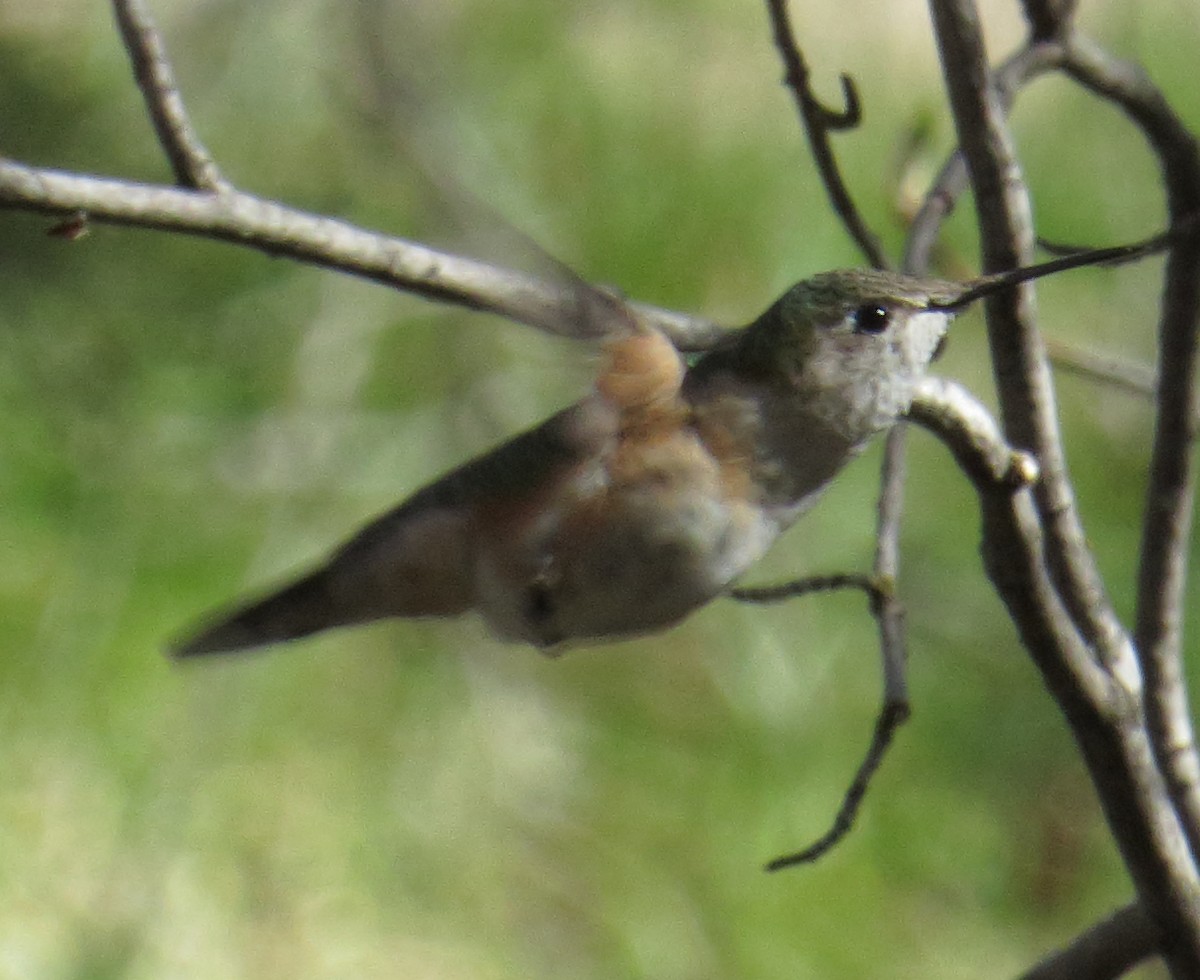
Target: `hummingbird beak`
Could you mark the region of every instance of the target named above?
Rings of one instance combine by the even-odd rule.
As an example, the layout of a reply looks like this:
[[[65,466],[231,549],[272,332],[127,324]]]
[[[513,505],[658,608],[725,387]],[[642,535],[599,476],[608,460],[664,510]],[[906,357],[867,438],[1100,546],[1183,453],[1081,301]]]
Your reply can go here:
[[[1195,214],[1174,225],[1156,236],[1126,245],[1081,251],[1042,263],[978,277],[963,284],[965,288],[956,298],[943,302],[931,301],[926,309],[956,313],[980,299],[1021,283],[1079,267],[1104,264],[1111,265],[1122,264],[1163,251],[1195,235],[1200,222],[1200,214]]]

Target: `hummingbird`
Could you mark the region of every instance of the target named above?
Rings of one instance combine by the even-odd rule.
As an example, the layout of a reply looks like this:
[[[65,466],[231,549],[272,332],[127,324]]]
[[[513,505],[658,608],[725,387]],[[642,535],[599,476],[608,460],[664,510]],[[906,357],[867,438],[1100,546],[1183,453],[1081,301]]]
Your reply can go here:
[[[267,646],[335,627],[394,617],[451,616],[477,610],[495,636],[552,650],[573,642],[616,639],[665,629],[727,590],[822,493],[841,469],[907,410],[914,387],[940,345],[955,310],[929,307],[953,301],[964,284],[860,269],[825,273],[796,284],[749,326],[732,332],[691,367],[662,332],[630,322],[604,343],[603,364],[591,391],[577,403],[430,484],[356,534],[319,567],[278,591],[220,618],[175,649],[182,656]]]
[[[213,619],[173,651],[183,657],[264,647],[338,627],[397,617],[449,617],[476,611],[495,636],[556,653],[570,643],[614,640],[666,629],[728,590],[820,496],[870,441],[906,415],[918,382],[939,352],[951,321],[963,307],[1000,288],[1077,265],[1122,260],[1166,247],[1172,232],[1136,245],[1103,249],[962,282],[859,269],[824,272],[795,284],[748,326],[732,331],[691,366],[661,331],[639,324],[628,310],[603,345],[603,363],[591,390],[576,404],[426,486],[358,532],[316,568],[281,589]]]

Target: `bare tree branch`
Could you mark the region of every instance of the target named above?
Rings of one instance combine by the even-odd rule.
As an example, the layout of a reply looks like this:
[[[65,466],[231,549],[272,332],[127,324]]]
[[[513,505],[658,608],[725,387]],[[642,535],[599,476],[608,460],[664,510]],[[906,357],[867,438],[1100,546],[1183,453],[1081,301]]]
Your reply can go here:
[[[906,457],[907,427],[903,422],[891,428],[886,437],[877,506],[876,543],[872,577],[877,585],[872,607],[878,625],[883,666],[883,708],[880,721],[890,714],[898,718],[897,724],[907,719],[909,710],[906,670],[907,663],[905,609],[895,592],[900,570],[900,535],[903,513],[906,478]]]
[[[996,421],[980,401],[959,383],[936,377],[926,377],[919,382],[908,415],[911,420],[931,431],[948,446],[968,477],[983,491],[1006,490],[1034,485],[1041,476],[1036,457],[1027,452],[1015,449],[1006,442]]]
[[[1042,561],[1040,529],[1029,489],[1041,476],[1033,456],[1009,445],[988,410],[961,385],[938,378],[926,378],[919,384],[908,416],[937,436],[947,447],[977,490],[985,515],[984,559],[1025,638],[1037,638],[1039,651],[1056,650],[1062,662],[1045,657],[1039,661],[1053,691],[1067,691],[1080,712],[1112,701],[1110,676],[1093,660],[1089,648],[1082,642],[1068,612],[1055,591]]]
[[[1132,657],[1131,645],[1109,603],[1077,511],[1061,442],[1051,375],[1034,317],[1032,291],[1021,287],[990,298],[986,303],[989,339],[1005,431],[1010,440],[1036,454],[1044,476],[1036,488],[1037,505],[1048,530],[1046,556],[1057,587],[1083,636],[1110,661]],[[1004,119],[1004,113],[990,79],[976,13],[970,4],[933,1],[932,5],[946,81],[972,183],[981,230],[985,273],[1014,268],[1029,263],[1034,238],[1028,197]]]
[[[1021,976],[1021,980],[1112,980],[1123,975],[1139,963],[1155,955],[1160,943],[1155,927],[1139,905],[1132,904],[1119,910],[1082,933],[1068,946],[1046,958]]]
[[[157,137],[174,170],[177,182],[181,187],[214,192],[227,191],[231,185],[226,181],[191,125],[183,100],[178,90],[164,44],[143,0],[113,0],[114,14]]]
[[[586,322],[579,289],[571,282],[552,282],[360,228],[346,222],[298,210],[233,189],[218,195],[31,167],[0,159],[0,206],[54,214],[86,213],[92,221],[157,229],[226,241],[274,256],[282,256],[372,280],[432,299],[498,314],[554,334],[571,337],[595,337],[595,327]],[[683,350],[707,349],[725,332],[707,320],[631,302],[627,304],[643,322],[662,330]]]
[[[158,136],[183,189],[32,167],[0,157],[0,207],[67,216],[72,229],[86,221],[157,229],[218,240],[366,278],[434,300],[494,313],[557,335],[583,339],[602,337],[612,324],[598,315],[595,290],[568,274],[550,281],[357,227],[346,222],[297,210],[238,190],[224,180],[191,127],[162,41],[141,0],[113,0],[115,14]],[[633,302],[622,302],[623,308],[644,324],[661,330],[682,350],[708,350],[726,331],[704,319]]]
[[[842,178],[832,151],[829,135],[832,131],[857,127],[860,121],[860,106],[855,85],[851,77],[843,73],[841,80],[845,107],[840,111],[830,110],[821,103],[811,89],[809,69],[797,45],[787,12],[787,0],[766,0],[776,44],[785,66],[785,82],[793,93],[822,180],[835,211],[870,264],[877,268],[888,268],[889,264],[877,237],[870,229],[855,205]]]
[[[908,719],[909,714],[904,604],[895,593],[895,584],[900,574],[900,522],[904,512],[905,460],[905,424],[901,423],[891,428],[884,446],[875,541],[875,568],[868,582],[871,610],[880,631],[880,653],[883,664],[883,701],[868,748],[842,799],[840,808],[827,832],[800,852],[776,858],[766,867],[769,872],[817,860],[851,831],[870,784],[888,751],[896,732]]]
[[[903,509],[904,467],[904,426],[899,424],[888,433],[878,509],[874,571],[872,578],[850,575],[838,577],[869,590],[872,611],[879,629],[883,679],[882,703],[871,743],[847,790],[830,830],[803,851],[773,860],[767,867],[769,872],[815,860],[830,850],[851,830],[874,772],[878,769],[898,727],[907,719],[910,710],[907,693],[904,609],[895,592],[899,566],[898,541]],[[785,68],[785,82],[793,93],[818,170],[834,210],[870,264],[878,268],[890,267],[877,236],[871,231],[850,196],[831,148],[830,132],[860,125],[861,107],[852,77],[841,75],[845,109],[834,112],[822,104],[811,89],[809,69],[798,46],[789,19],[786,0],[766,0],[774,37]],[[748,601],[768,601],[808,591],[811,578],[766,590],[736,590],[733,597]]]
[[[1016,96],[1025,84],[1046,73],[1062,67],[1066,60],[1066,47],[1055,37],[1064,29],[1061,21],[1049,19],[1064,16],[1055,0],[1038,3],[1031,1],[1025,7],[1039,7],[1036,12],[1026,11],[1033,22],[1034,34],[1030,41],[994,70],[993,79],[997,95],[1006,112],[1010,110]],[[946,161],[925,195],[909,230],[902,268],[913,274],[925,274],[929,271],[930,256],[942,224],[953,210],[959,198],[969,187],[969,177],[961,150],[956,148]],[[1074,347],[1047,337],[1045,341],[1049,360],[1054,367],[1116,387],[1142,397],[1153,397],[1156,387],[1154,372],[1150,369],[1095,352]]]
[[[989,332],[1006,431],[1017,445],[1035,450],[1045,474],[1035,489],[1036,509],[1029,508],[1029,494],[1000,495],[982,492],[985,565],[1080,744],[1109,822],[1144,906],[1164,935],[1164,958],[1176,977],[1200,976],[1200,881],[1184,833],[1156,763],[1156,755],[1143,724],[1139,670],[1131,645],[1107,603],[1080,525],[1065,470],[1046,360],[1029,314],[1027,290],[988,300]],[[1032,244],[1027,200],[987,69],[977,14],[969,0],[931,0],[938,43],[961,143],[971,174],[984,241],[985,269],[1009,268]],[[1105,666],[1104,677],[1080,668],[1094,651]],[[1063,630],[1061,611],[1068,611],[1073,629]]]
[[[831,831],[804,851],[772,862],[770,870],[817,859],[850,830],[870,780],[886,752],[896,729],[907,719],[910,710],[907,693],[904,609],[894,590],[899,574],[899,535],[903,512],[905,444],[903,424],[889,430],[881,476],[873,581],[887,584],[872,591],[872,610],[878,623],[883,671],[883,702],[870,748],[851,783]],[[785,66],[785,79],[795,98],[821,178],[835,210],[870,264],[881,269],[890,265],[877,236],[870,230],[851,198],[833,155],[829,132],[856,126],[861,122],[860,104],[852,78],[844,73],[841,78],[846,109],[835,114],[822,105],[810,87],[810,72],[794,37],[785,0],[767,0],[776,44]]]
[[[909,417],[939,436],[976,487],[983,513],[985,567],[1019,628],[1024,641],[1071,726],[1088,763],[1108,819],[1147,909],[1173,945],[1163,951],[1180,976],[1195,976],[1194,936],[1200,888],[1185,840],[1154,763],[1154,752],[1141,726],[1140,704],[1093,659],[1091,649],[1083,643],[1047,572],[1042,553],[1042,536],[1036,508],[1024,483],[1038,474],[1029,456],[1008,446],[987,411],[960,385],[929,378],[919,387]]]
[[[838,844],[852,830],[870,783],[890,747],[896,731],[910,716],[906,671],[907,666],[905,608],[894,592],[899,570],[899,539],[905,479],[905,428],[902,423],[891,428],[886,441],[878,507],[874,568],[871,576],[849,573],[809,577],[773,586],[735,588],[729,594],[738,601],[757,603],[781,601],[817,592],[857,587],[868,595],[879,632],[883,680],[881,706],[870,744],[847,788],[838,811],[828,831],[805,849],[770,861],[765,869],[772,872],[817,860]]]
[[[894,591],[899,572],[899,541],[905,480],[905,427],[902,423],[892,427],[886,439],[876,531],[876,551],[872,576],[845,574],[809,577],[775,586],[734,588],[729,595],[739,601],[756,603],[780,601],[820,591],[855,587],[869,594],[871,612],[878,626],[883,680],[881,706],[870,745],[849,785],[828,832],[801,851],[774,859],[765,868],[771,872],[817,860],[839,843],[853,828],[870,783],[885,756],[899,727],[909,718],[911,709],[908,695],[905,609]]]
[[[1155,456],[1163,492],[1148,491],[1135,637],[1146,678],[1146,701],[1156,749],[1195,854],[1200,854],[1200,774],[1180,658],[1180,617],[1193,491],[1190,445],[1195,438],[1196,408],[1194,303],[1185,284],[1167,294],[1182,300],[1176,313],[1163,316],[1179,344],[1161,347],[1160,362],[1175,375],[1174,399],[1160,403]],[[1068,62],[1066,37],[1071,39],[1068,72],[1089,89],[1118,102],[1146,132],[1163,160],[1174,221],[1195,212],[1195,191],[1187,186],[1195,167],[1194,140],[1141,71],[1116,61],[1092,44],[1068,31],[1073,4],[1030,0],[1025,4],[1034,35],[1029,44],[997,71],[995,86],[1002,103],[1007,103],[1022,80]],[[938,226],[966,185],[966,167],[958,150],[943,169],[915,221],[905,262],[921,262],[929,252]],[[1052,349],[1051,358],[1057,366],[1097,376],[1137,392],[1154,391],[1155,379],[1092,354]]]
[[[1134,636],[1145,677],[1146,709],[1158,757],[1187,830],[1193,854],[1200,858],[1200,770],[1182,666],[1182,629],[1188,550],[1195,497],[1194,447],[1200,408],[1197,374],[1200,367],[1200,243],[1193,241],[1173,249],[1167,265],[1159,332],[1158,396],[1154,439],[1143,523]],[[1200,209],[1200,154],[1195,140],[1147,76],[1135,66],[1116,60],[1077,33],[1069,38],[1067,72],[1087,89],[1115,103],[1140,127],[1161,162],[1171,218],[1181,220]]]

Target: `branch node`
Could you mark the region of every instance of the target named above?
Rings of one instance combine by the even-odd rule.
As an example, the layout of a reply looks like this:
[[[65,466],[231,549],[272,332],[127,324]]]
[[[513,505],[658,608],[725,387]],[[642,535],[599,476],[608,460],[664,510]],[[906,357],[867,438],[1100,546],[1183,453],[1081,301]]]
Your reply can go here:
[[[1036,458],[1033,454],[1020,450],[1013,450],[1007,471],[1004,476],[1004,483],[1015,491],[1035,484],[1040,477],[1040,467]]]
[[[66,241],[75,241],[87,235],[90,230],[87,211],[78,210],[48,228],[46,232],[48,236],[62,239]]]

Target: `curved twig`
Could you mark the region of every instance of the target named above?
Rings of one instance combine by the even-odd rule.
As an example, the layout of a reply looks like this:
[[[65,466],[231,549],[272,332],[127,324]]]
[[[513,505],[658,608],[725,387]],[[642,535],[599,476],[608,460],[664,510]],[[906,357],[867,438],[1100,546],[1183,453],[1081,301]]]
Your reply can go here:
[[[908,414],[909,419],[932,432],[950,449],[960,467],[981,492],[999,491],[1006,493],[1035,485],[1040,478],[1040,469],[1036,458],[1027,452],[1013,448],[1004,438],[996,421],[989,411],[962,384],[936,377],[925,377],[918,382]]]
[[[852,829],[871,780],[884,758],[898,728],[907,720],[909,713],[908,703],[886,703],[877,720],[871,743],[843,798],[842,803],[829,830],[812,844],[798,852],[773,859],[765,866],[768,873],[816,861],[841,841]]]
[[[892,580],[850,573],[809,577],[772,586],[738,588],[731,591],[731,597],[742,602],[761,603],[781,601],[818,592],[852,588],[863,591],[869,598],[871,612],[879,625],[884,666],[884,696],[870,745],[846,790],[830,827],[821,837],[800,851],[773,859],[765,867],[772,872],[817,860],[839,843],[852,830],[872,778],[882,762],[897,730],[908,718],[910,712],[904,670],[904,649],[903,608],[892,594]],[[881,522],[890,521],[899,511],[884,512],[895,503],[894,491],[881,499]],[[886,557],[876,566],[894,567]],[[880,537],[887,543],[891,529]],[[885,465],[885,485],[888,485],[888,469]]]
[[[846,74],[840,75],[845,108],[833,111],[822,104],[811,89],[809,69],[797,45],[787,12],[786,0],[766,0],[775,42],[785,66],[785,83],[793,93],[818,170],[835,211],[870,264],[877,268],[888,268],[889,264],[878,237],[871,231],[855,205],[841,176],[829,139],[829,132],[856,127],[861,120],[860,101],[852,78]]]
[[[805,84],[804,91],[813,105],[813,110],[817,113],[824,128],[833,131],[854,129],[862,122],[861,103],[853,77],[844,72],[840,76],[843,98],[843,109],[836,111],[829,108],[816,100]],[[807,82],[807,73],[805,73],[805,83]]]

